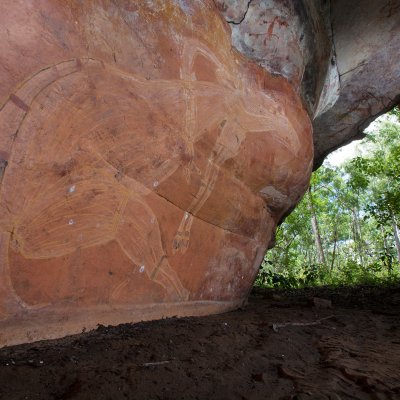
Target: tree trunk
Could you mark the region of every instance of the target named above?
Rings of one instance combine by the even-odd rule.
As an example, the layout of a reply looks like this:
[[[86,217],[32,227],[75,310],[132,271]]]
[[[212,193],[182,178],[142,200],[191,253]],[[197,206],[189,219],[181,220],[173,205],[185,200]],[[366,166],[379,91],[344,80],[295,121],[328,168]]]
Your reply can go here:
[[[383,238],[383,242],[385,254],[385,261],[388,271],[389,274],[391,274],[392,270],[392,266],[388,256],[389,256],[389,248],[387,242],[386,235],[384,231],[383,225],[380,225],[381,229],[382,236]]]
[[[399,235],[400,237],[399,229],[397,225],[396,221],[393,215],[392,216],[392,223],[394,234],[395,242],[397,251],[397,255],[399,264],[400,264],[400,242]]]
[[[318,222],[315,211],[311,190],[310,186],[308,190],[309,198],[309,202],[311,214],[311,222],[316,248],[317,250],[318,262],[325,265],[325,258],[319,227]]]
[[[353,224],[354,240],[359,256],[361,266],[364,267],[363,248],[362,242],[361,229],[359,223],[358,213],[356,209],[354,207],[352,208]]]
[[[334,234],[334,245],[332,254],[332,258],[330,271],[332,272],[333,271],[336,254],[336,250],[337,244],[338,234],[337,225],[335,225]]]

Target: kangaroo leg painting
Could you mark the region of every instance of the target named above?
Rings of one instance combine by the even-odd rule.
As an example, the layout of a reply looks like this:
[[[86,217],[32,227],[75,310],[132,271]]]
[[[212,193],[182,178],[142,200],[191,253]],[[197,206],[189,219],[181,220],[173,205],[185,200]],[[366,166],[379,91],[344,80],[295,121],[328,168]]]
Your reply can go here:
[[[299,97],[286,80],[269,74],[232,50],[229,29],[210,0],[190,2],[190,7],[182,7],[178,1],[126,2],[99,1],[85,2],[38,1],[35,5],[5,1],[0,7],[9,36],[0,36],[0,60],[5,69],[0,70],[0,158],[3,166],[0,194],[0,345],[57,337],[95,327],[99,324],[113,324],[178,315],[199,315],[230,310],[244,301],[253,282],[260,262],[281,216],[298,201],[307,187],[313,155],[310,120]]]

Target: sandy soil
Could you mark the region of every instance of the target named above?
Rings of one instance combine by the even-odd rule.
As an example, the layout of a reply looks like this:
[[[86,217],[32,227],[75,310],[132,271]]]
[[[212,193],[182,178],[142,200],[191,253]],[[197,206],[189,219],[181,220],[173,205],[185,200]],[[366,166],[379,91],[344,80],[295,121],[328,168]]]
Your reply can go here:
[[[147,323],[121,325],[117,327],[100,327],[95,331],[57,340],[0,349],[0,399],[8,399],[250,399],[400,399],[400,286],[388,288],[375,288],[371,287],[273,292],[254,293],[245,309],[225,314],[200,318],[171,319]],[[332,308],[328,302],[311,299],[315,297],[332,300]]]

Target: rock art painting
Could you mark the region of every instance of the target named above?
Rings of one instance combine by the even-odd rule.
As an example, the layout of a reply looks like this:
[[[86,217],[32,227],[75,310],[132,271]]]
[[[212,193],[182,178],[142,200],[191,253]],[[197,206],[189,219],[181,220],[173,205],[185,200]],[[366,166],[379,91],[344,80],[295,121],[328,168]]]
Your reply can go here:
[[[286,80],[269,74],[232,49],[229,28],[211,1],[65,1],[52,0],[32,2],[4,0],[0,5],[0,177],[0,345],[57,337],[95,327],[99,324],[113,324],[178,315],[199,315],[233,309],[245,300],[278,221],[301,197],[307,186],[312,163],[311,125],[302,103]]]

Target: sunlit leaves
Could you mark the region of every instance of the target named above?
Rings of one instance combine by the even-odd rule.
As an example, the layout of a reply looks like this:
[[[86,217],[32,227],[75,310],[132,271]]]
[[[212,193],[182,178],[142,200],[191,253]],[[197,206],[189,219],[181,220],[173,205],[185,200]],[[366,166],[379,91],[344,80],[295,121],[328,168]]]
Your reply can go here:
[[[396,250],[394,236],[400,220],[400,112],[398,108],[391,112],[389,117],[379,123],[375,132],[369,133],[364,141],[363,148],[368,150],[341,167],[323,166],[312,174],[310,189],[326,260],[324,265],[318,264],[317,250],[311,226],[311,214],[308,195],[302,200],[294,211],[278,229],[276,247],[267,253],[262,268],[264,275],[272,286],[294,286],[327,283],[355,283],[360,281],[393,278],[399,275],[400,267]]]

